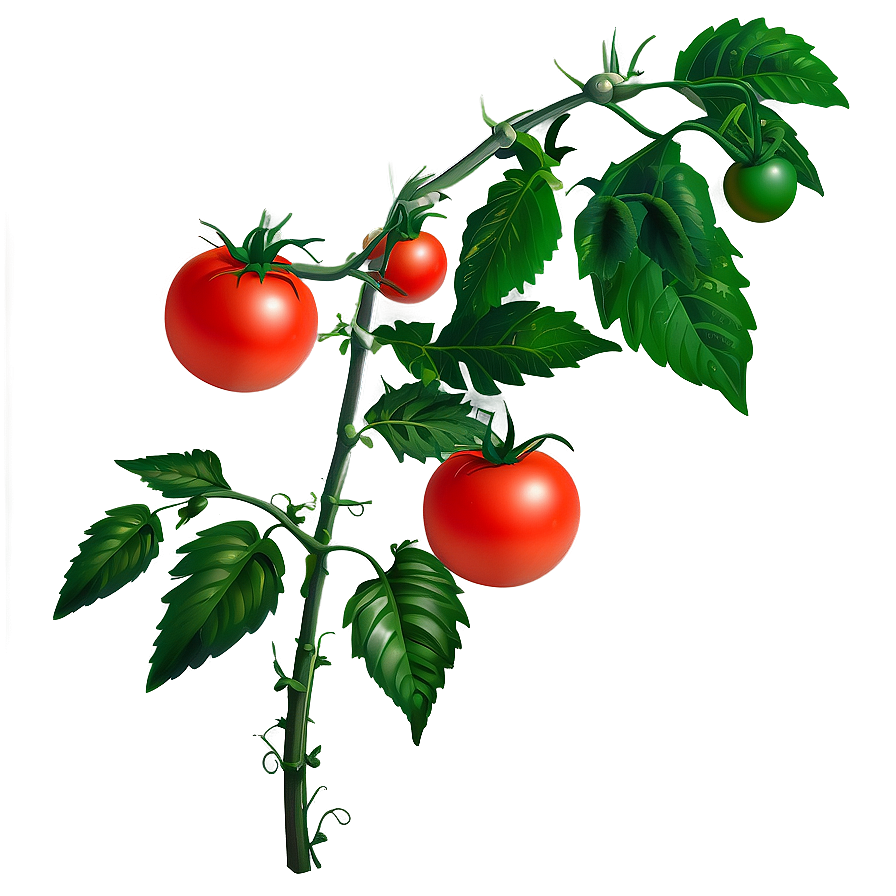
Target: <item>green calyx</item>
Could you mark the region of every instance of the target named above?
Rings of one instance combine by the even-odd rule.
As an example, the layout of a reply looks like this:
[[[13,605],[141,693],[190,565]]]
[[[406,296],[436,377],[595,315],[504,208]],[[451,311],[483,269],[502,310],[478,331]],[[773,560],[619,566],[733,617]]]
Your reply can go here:
[[[320,237],[301,240],[285,239],[275,239],[278,233],[292,216],[290,212],[277,226],[270,227],[270,217],[266,210],[262,213],[259,226],[250,231],[241,246],[237,246],[217,227],[202,220],[200,223],[211,228],[222,240],[235,264],[243,266],[237,270],[224,272],[235,274],[238,280],[248,272],[256,273],[262,282],[266,275],[274,271],[290,271],[290,264],[276,263],[275,258],[283,248],[290,245],[300,248],[315,262],[320,263],[306,247],[308,243],[324,241]]]
[[[511,417],[507,410],[507,434],[503,442],[493,431],[492,426],[494,414],[490,414],[481,452],[484,458],[494,465],[512,465],[522,460],[529,454],[536,450],[548,439],[554,439],[566,445],[570,450],[574,450],[572,445],[563,437],[552,433],[544,434],[527,439],[518,446],[514,446],[515,432]]]

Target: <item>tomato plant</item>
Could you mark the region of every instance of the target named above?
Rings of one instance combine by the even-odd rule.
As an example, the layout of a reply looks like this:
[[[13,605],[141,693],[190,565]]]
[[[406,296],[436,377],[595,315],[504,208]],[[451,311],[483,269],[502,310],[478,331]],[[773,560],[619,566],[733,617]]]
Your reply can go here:
[[[381,284],[380,293],[394,301],[406,304],[416,304],[434,295],[444,282],[447,271],[447,258],[444,248],[437,238],[426,232],[421,232],[416,238],[395,243],[390,253],[386,269],[381,275],[404,291],[404,295],[387,284]],[[386,246],[386,238],[381,238],[368,257],[373,260],[382,256]]]
[[[753,222],[769,222],[783,215],[793,203],[797,189],[797,174],[792,164],[784,158],[772,158],[760,164],[749,166],[738,162],[730,166],[725,175],[723,183],[724,193],[730,206],[740,217]]]
[[[281,491],[267,501],[230,488],[216,453],[202,449],[116,461],[174,503],[119,505],[90,527],[66,576],[54,616],[60,619],[115,592],[147,570],[163,540],[161,513],[178,506],[179,527],[216,507],[243,501],[275,520],[263,534],[246,519],[215,524],[182,548],[154,646],[146,690],[152,691],[231,648],[262,625],[284,591],[285,562],[276,539],[291,535],[306,553],[302,619],[291,671],[274,659],[275,691],[287,691],[286,713],[264,732],[266,771],[283,774],[287,867],[298,873],[320,865],[315,849],[328,841],[320,826],[331,816],[344,825],[350,818],[342,808],[322,812],[315,831],[308,810],[323,784],[309,796],[308,769],[317,769],[321,747],[309,745],[309,710],[316,671],[328,665],[316,627],[329,566],[341,551],[366,559],[372,577],[359,583],[342,611],[354,656],[363,659],[372,679],[405,715],[418,745],[461,642],[458,626],[470,625],[455,577],[502,588],[532,582],[560,563],[575,538],[581,510],[577,488],[562,464],[538,450],[548,434],[514,447],[509,413],[504,441],[479,419],[490,396],[623,348],[585,328],[573,311],[521,294],[544,273],[564,234],[557,202],[570,194],[557,174],[569,147],[556,145],[559,129],[577,106],[596,105],[621,118],[650,140],[644,147],[575,183],[592,191],[571,228],[579,277],[590,282],[583,304],[605,330],[620,322],[626,345],[689,382],[709,387],[746,415],[746,373],[756,324],[743,290],[750,284],[734,261],[742,257],[717,222],[706,177],[685,162],[676,135],[691,130],[711,138],[734,163],[725,178],[725,193],[736,212],[753,220],[771,220],[790,207],[798,183],[822,193],[818,175],[791,127],[760,100],[847,106],[833,74],[800,38],[755,20],[743,26],[735,19],[701,32],[678,56],[673,80],[633,83],[638,48],[626,72],[620,67],[614,40],[601,72],[576,83],[580,92],[499,122],[481,112],[490,134],[441,174],[418,173],[406,181],[362,251],[336,266],[290,263],[278,253],[287,245],[305,248],[313,239],[280,240],[265,216],[239,247],[214,227],[223,244],[189,261],[170,285],[165,323],[173,352],[193,374],[221,388],[242,392],[270,388],[294,373],[315,342],[318,312],[305,280],[336,281],[348,276],[364,281],[353,316],[316,339],[339,336],[347,364],[332,458],[320,498],[298,504]],[[423,495],[423,523],[430,550],[396,538],[388,568],[365,550],[335,541],[334,526],[340,508],[360,516],[371,502],[343,496],[350,459],[358,444],[373,448],[376,432],[399,460],[439,461]],[[431,319],[374,325],[377,295],[411,305],[433,295],[446,278],[447,260],[440,242],[420,228],[449,190],[495,157],[503,175],[468,217],[453,282],[456,305],[438,333]],[[659,134],[621,108],[645,90],[674,90],[700,108],[700,115]],[[365,414],[360,403],[363,375],[375,352],[388,347],[408,379],[398,387],[388,384]],[[582,415],[593,414],[595,389],[580,402]],[[283,731],[281,748],[267,738],[275,728]],[[279,421],[264,436],[284,438]],[[549,123],[543,142],[532,134]]]

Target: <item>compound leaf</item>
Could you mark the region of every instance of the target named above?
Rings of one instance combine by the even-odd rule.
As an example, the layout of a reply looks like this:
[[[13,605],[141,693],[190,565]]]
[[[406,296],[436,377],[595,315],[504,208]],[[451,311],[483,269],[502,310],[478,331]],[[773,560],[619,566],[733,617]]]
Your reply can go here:
[[[160,623],[147,684],[148,692],[183,673],[187,667],[198,668],[207,658],[219,656],[239,641],[245,634],[257,631],[269,613],[276,612],[278,596],[283,590],[284,563],[278,545],[269,538],[261,538],[254,524],[245,520],[221,524],[200,532],[197,539],[178,549],[184,556],[171,572],[172,577],[185,578],[162,599],[168,607]]]
[[[462,396],[442,391],[436,382],[425,384],[419,381],[406,384],[396,389],[383,381],[385,392],[365,415],[365,421],[385,439],[401,463],[406,455],[423,462],[432,457],[441,460],[458,450],[480,446],[486,434],[486,424],[470,416],[471,406]]]
[[[149,487],[161,491],[163,496],[173,498],[188,498],[213,489],[227,489],[231,488],[223,477],[220,460],[212,451],[198,449],[184,454],[174,453],[130,460],[116,460],[117,464],[127,470],[138,474]]]
[[[79,545],[80,553],[73,559],[54,612],[54,619],[58,619],[113,593],[138,577],[158,554],[163,535],[160,518],[143,504],[133,504],[106,511],[107,516],[92,525],[85,533],[90,537]]]
[[[414,743],[418,745],[440,688],[445,686],[445,670],[453,667],[455,651],[462,647],[456,624],[469,625],[465,611],[457,596],[461,592],[452,575],[434,555],[412,546],[413,542],[406,541],[399,545],[391,545],[395,563],[385,573],[385,581],[377,578],[361,583],[346,605],[343,626],[351,626],[352,656],[365,659],[368,673],[409,719]]]
[[[468,216],[459,263],[455,275],[455,291],[460,315],[476,319],[485,314],[513,290],[523,291],[526,282],[534,284],[536,275],[544,272],[544,264],[556,250],[561,234],[561,223],[546,169],[526,171],[516,169],[505,172],[505,179],[489,189],[487,204]]]

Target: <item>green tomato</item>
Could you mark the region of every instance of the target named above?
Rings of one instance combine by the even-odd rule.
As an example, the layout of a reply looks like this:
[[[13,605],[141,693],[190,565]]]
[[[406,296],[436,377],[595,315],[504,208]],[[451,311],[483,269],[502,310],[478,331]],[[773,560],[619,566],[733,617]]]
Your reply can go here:
[[[733,164],[726,173],[723,184],[725,196],[730,207],[742,218],[755,222],[768,222],[776,219],[785,213],[794,201],[797,188],[797,176],[793,165],[784,158],[773,158],[760,165],[746,166],[740,163]]]

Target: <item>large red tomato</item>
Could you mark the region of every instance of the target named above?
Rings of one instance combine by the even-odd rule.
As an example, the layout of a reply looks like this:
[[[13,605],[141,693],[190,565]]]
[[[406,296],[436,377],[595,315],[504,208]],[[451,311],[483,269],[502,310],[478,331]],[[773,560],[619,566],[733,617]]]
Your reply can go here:
[[[247,272],[238,279],[232,272],[244,266],[234,261],[225,246],[204,252],[188,261],[176,275],[169,290],[165,313],[166,332],[173,352],[184,367],[200,379],[219,388],[240,392],[261,391],[280,384],[294,373],[309,355],[317,337],[318,315],[313,295],[303,281],[286,271],[269,271],[262,282],[257,272]],[[289,264],[288,260],[278,256],[275,262]]]
[[[417,238],[397,242],[392,248],[383,277],[399,286],[406,294],[401,294],[387,285],[381,286],[380,290],[383,295],[399,303],[413,304],[431,297],[441,286],[447,274],[447,257],[443,247],[437,238],[426,232],[421,232]],[[375,259],[383,255],[386,243],[384,237],[370,254],[369,259]]]
[[[535,450],[514,464],[492,464],[478,451],[462,451],[451,456],[436,469],[425,491],[423,506],[424,525],[430,548],[448,569],[467,580],[485,585],[506,587],[526,584],[544,575],[556,566],[569,550],[577,532],[580,515],[579,497],[574,482],[563,466],[547,454]]]

